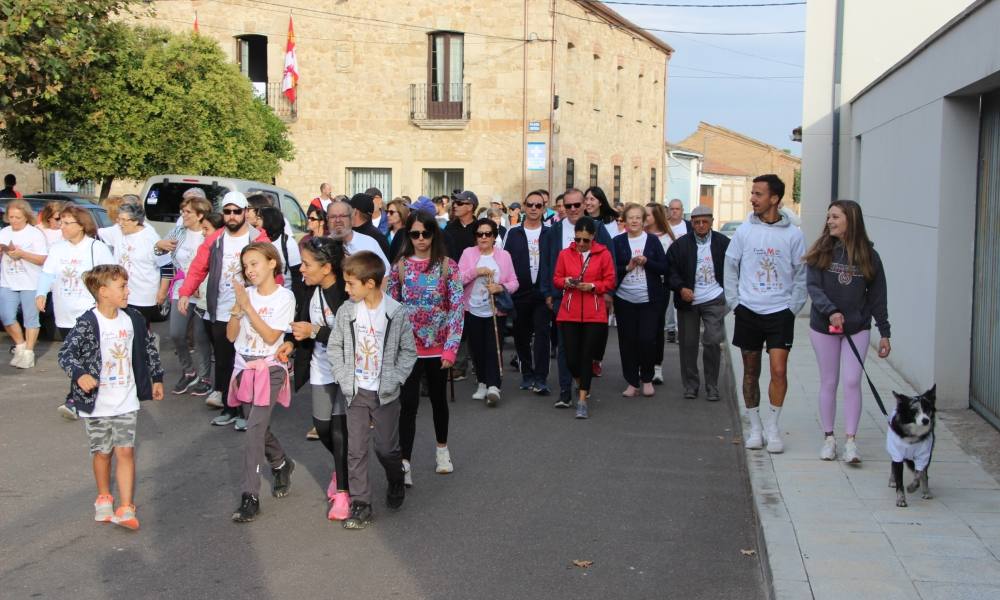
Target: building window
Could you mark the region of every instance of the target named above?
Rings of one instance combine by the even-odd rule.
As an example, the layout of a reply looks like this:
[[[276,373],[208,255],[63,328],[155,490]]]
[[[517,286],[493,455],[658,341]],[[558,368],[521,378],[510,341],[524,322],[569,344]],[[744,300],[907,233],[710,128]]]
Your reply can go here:
[[[255,95],[266,102],[268,77],[267,50],[267,36],[251,34],[237,37],[237,61],[241,72],[251,81]]]
[[[650,202],[657,202],[657,183],[656,168],[651,168],[650,183]]]
[[[358,193],[362,193],[372,187],[378,188],[382,193],[383,198],[392,198],[392,170],[388,168],[374,168],[352,167],[347,169],[347,195],[352,196]]]
[[[594,163],[590,163],[590,181],[589,186],[593,187],[598,185],[598,165]]]
[[[615,165],[613,169],[613,203],[617,204],[621,199],[621,165]]]
[[[573,158],[567,158],[566,163],[566,189],[569,189],[575,187],[575,163]]]
[[[464,171],[460,169],[425,169],[423,172],[423,185],[424,195],[432,197],[443,195],[449,195],[455,190],[464,190]]]
[[[433,118],[460,118],[462,114],[462,106],[465,89],[464,82],[464,34],[452,32],[436,32],[429,34],[428,86],[428,117]]]

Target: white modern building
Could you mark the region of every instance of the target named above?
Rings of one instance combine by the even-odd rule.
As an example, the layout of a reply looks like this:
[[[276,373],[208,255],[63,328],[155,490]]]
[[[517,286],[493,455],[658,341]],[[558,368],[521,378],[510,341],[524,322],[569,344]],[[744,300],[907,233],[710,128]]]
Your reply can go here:
[[[827,202],[836,197],[857,199],[864,208],[867,228],[885,264],[889,283],[889,306],[893,335],[892,365],[915,387],[923,389],[936,383],[940,408],[972,407],[1000,426],[1000,42],[1000,0],[810,0],[808,4],[803,122],[802,215],[806,237],[813,240],[822,229]]]
[[[668,145],[665,155],[667,180],[664,203],[676,198],[683,202],[685,214],[689,214],[699,203],[701,187],[703,156],[699,153],[675,146]]]

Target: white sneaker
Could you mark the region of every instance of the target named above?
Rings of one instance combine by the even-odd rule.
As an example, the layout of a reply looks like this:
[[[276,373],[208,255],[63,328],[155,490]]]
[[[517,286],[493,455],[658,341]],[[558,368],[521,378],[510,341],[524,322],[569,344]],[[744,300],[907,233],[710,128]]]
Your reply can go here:
[[[29,369],[35,367],[35,354],[33,350],[24,349],[20,356],[20,360],[15,366],[22,369]]]
[[[851,464],[859,464],[862,462],[857,450],[857,446],[855,440],[852,438],[848,438],[846,442],[843,457],[844,462]]]
[[[766,428],[765,433],[766,433],[767,449],[769,453],[782,453],[784,448],[779,429],[773,424]]]
[[[57,412],[64,418],[71,421],[74,421],[79,419],[78,413],[75,407],[69,407],[64,404],[57,407]]]
[[[454,469],[453,464],[450,457],[450,453],[447,447],[442,448],[437,446],[436,451],[436,473],[441,474],[445,474],[452,473]]]
[[[221,391],[214,391],[206,397],[205,404],[210,407],[215,408],[224,408],[224,405],[222,401]]]
[[[404,476],[404,483],[405,487],[412,487],[413,485],[410,461],[403,460],[402,465]]]
[[[501,396],[499,388],[495,386],[489,386],[486,396],[486,405],[492,407],[496,406],[499,401]]]
[[[22,359],[22,356],[25,350],[25,344],[15,345],[13,355],[8,365],[18,368],[20,368],[20,363]]]
[[[485,399],[487,394],[487,386],[483,383],[479,383],[477,390],[472,396],[473,400],[481,401]]]
[[[751,428],[750,433],[747,437],[744,445],[746,449],[757,450],[763,448],[762,430]]]
[[[663,378],[662,366],[656,365],[654,368],[654,374],[652,380],[652,384],[663,384],[664,381]]]
[[[820,454],[820,458],[825,461],[831,461],[836,459],[836,441],[834,436],[830,435],[831,436],[825,436],[824,442]]]

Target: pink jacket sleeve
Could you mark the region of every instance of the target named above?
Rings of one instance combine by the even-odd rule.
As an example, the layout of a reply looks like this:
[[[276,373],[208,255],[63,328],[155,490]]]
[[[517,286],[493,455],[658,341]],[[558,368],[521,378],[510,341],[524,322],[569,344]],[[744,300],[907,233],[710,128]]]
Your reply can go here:
[[[461,275],[461,281],[463,286],[467,286],[473,282],[477,276],[476,272],[477,268],[476,266],[480,257],[479,249],[474,246],[465,249],[462,254],[459,261],[459,268]]]

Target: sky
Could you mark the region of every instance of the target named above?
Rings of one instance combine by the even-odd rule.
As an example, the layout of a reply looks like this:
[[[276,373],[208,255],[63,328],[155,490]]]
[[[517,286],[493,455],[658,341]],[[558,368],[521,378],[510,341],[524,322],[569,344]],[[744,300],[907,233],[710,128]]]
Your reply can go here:
[[[791,130],[801,124],[802,106],[802,82],[805,34],[734,36],[681,34],[652,32],[672,46],[676,51],[669,63],[667,99],[667,139],[674,144],[694,132],[700,120],[725,127],[800,155],[800,144],[790,140]],[[687,8],[661,6],[669,4],[746,4],[794,2],[796,0],[628,0],[634,2],[660,6],[637,6],[607,2],[608,6],[642,28],[688,31],[732,32],[753,32],[805,30],[805,5],[735,8]],[[749,79],[745,77],[779,78],[775,79]]]

